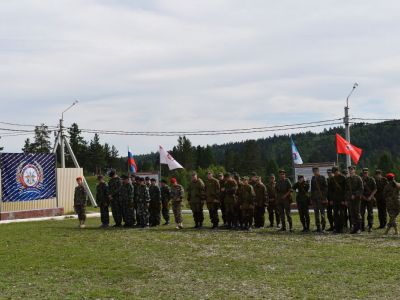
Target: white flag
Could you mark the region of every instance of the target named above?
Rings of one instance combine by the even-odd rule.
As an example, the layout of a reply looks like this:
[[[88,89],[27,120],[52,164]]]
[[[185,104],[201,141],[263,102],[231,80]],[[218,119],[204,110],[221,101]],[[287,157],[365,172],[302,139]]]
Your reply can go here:
[[[169,170],[179,169],[183,169],[183,166],[180,165],[168,152],[164,150],[162,146],[161,145],[159,149],[160,159],[160,163],[163,164],[167,164],[169,168]]]
[[[292,138],[291,137],[291,141],[292,155],[294,164],[298,164],[299,165],[303,164],[303,162],[299,152],[295,144],[294,143]]]

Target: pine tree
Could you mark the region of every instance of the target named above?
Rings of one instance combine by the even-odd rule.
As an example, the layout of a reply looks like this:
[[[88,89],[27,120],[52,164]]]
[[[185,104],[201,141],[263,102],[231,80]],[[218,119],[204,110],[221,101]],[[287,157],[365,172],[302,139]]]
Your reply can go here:
[[[96,133],[90,143],[88,150],[88,170],[92,172],[97,174],[101,174],[104,167],[105,167],[106,161],[105,152],[103,147],[100,143],[100,139],[98,134]]]
[[[193,170],[194,166],[194,157],[195,152],[189,139],[188,139],[184,136],[178,138],[178,144],[177,146],[173,148],[172,154],[175,159],[180,163],[188,170]]]
[[[382,170],[385,173],[392,172],[394,169],[394,164],[391,153],[387,151],[384,151],[382,155],[380,157],[378,163],[378,168]]]
[[[25,154],[32,153],[33,151],[33,146],[34,146],[31,142],[29,138],[27,138],[24,143],[24,148],[23,146],[22,150]]]
[[[87,143],[81,135],[81,131],[76,123],[73,123],[69,129],[68,128],[69,143],[80,165],[84,168],[86,168],[88,163],[87,156],[88,146],[87,148]],[[67,163],[72,165],[72,160],[69,158],[67,161]]]

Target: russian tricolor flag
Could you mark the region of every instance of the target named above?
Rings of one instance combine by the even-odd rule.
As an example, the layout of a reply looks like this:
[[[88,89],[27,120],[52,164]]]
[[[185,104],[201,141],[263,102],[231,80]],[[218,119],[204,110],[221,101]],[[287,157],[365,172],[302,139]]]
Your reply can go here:
[[[138,170],[136,163],[133,157],[132,151],[129,148],[128,150],[128,164],[129,170],[131,174],[135,174]]]

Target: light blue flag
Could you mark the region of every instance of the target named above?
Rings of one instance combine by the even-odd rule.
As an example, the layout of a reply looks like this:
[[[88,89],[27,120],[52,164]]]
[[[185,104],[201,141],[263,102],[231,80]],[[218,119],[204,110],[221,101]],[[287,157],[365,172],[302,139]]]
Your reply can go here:
[[[303,161],[297,148],[293,141],[292,137],[291,136],[291,140],[292,156],[294,164],[298,164],[299,165],[303,164]]]

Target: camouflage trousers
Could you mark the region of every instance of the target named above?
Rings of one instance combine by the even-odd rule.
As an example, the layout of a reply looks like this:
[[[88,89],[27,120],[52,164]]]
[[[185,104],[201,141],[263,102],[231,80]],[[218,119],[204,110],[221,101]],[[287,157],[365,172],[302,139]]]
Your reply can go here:
[[[165,221],[168,222],[170,221],[169,210],[169,200],[163,200],[162,203],[162,215]]]
[[[282,229],[286,229],[286,225],[285,216],[289,224],[289,228],[292,229],[292,224],[291,209],[291,205],[289,201],[282,201],[278,203],[278,204],[280,219],[281,219]]]
[[[119,199],[120,198],[113,198],[111,203],[112,213],[113,218],[115,223],[117,226],[121,226],[122,222],[123,214],[123,209],[122,204]]]
[[[320,229],[325,230],[326,224],[325,207],[323,204],[321,199],[313,199],[315,223],[315,226],[318,228],[322,228]]]
[[[84,205],[77,205],[75,206],[74,207],[75,211],[78,216],[78,220],[84,222],[86,219],[86,206]]]
[[[182,202],[180,201],[173,201],[172,204],[172,208],[175,220],[175,223],[178,224],[183,222],[182,217]]]
[[[328,203],[328,205],[326,209],[328,222],[329,222],[330,228],[332,228],[333,230],[334,224],[334,207],[333,203],[332,205]]]
[[[159,202],[155,203],[150,203],[149,212],[149,220],[150,226],[156,226],[160,225],[161,219],[161,203]]]
[[[254,224],[256,228],[259,228],[264,227],[265,223],[265,206],[255,206],[254,211]]]
[[[376,198],[378,212],[378,216],[380,225],[382,228],[386,226],[387,222],[387,216],[386,199],[385,201],[384,197],[381,196]]]
[[[207,202],[207,209],[209,210],[209,214],[211,223],[215,226],[218,226],[219,220],[218,211],[219,207],[219,203],[211,202]]]
[[[109,206],[104,204],[100,206],[101,223],[104,225],[109,225]]]
[[[361,228],[364,229],[365,227],[365,215],[367,211],[367,217],[368,227],[371,228],[372,228],[373,224],[373,218],[374,220],[373,211],[373,203],[372,199],[371,201],[362,200],[361,203],[360,207],[361,219]]]
[[[138,203],[137,206],[137,225],[143,227],[147,227],[149,224],[149,215],[148,204],[146,203]]]
[[[203,223],[204,219],[203,208],[203,202],[190,202],[190,207],[192,211],[193,215],[193,216],[195,223]]]
[[[222,200],[220,200],[220,207],[222,220],[224,225],[226,225],[226,215],[224,201]]]
[[[309,201],[301,201],[297,200],[297,206],[301,223],[302,223],[303,229],[308,229],[310,228],[310,224],[309,205]]]
[[[127,202],[122,204],[122,219],[124,220],[125,226],[129,227],[133,227],[136,221],[135,218],[135,216],[133,204],[132,202]]]
[[[387,225],[389,228],[392,227],[397,227],[397,218],[399,214],[399,210],[395,209],[397,210],[389,210],[388,208],[389,220],[389,221]]]
[[[361,202],[359,198],[355,198],[348,201],[350,217],[352,226],[356,228],[360,228],[362,219],[361,217],[360,208]]]
[[[236,207],[235,203],[225,203],[225,214],[226,222],[227,226],[233,227],[236,226],[237,219],[236,216]]]
[[[274,218],[275,216],[276,225],[278,225],[280,224],[280,220],[279,211],[278,207],[276,203],[269,203],[267,207],[268,214],[270,225],[273,226],[274,224]]]
[[[242,225],[243,227],[249,228],[252,224],[253,217],[254,213],[254,209],[252,208],[246,208],[241,210],[241,215],[242,221],[241,219]]]

